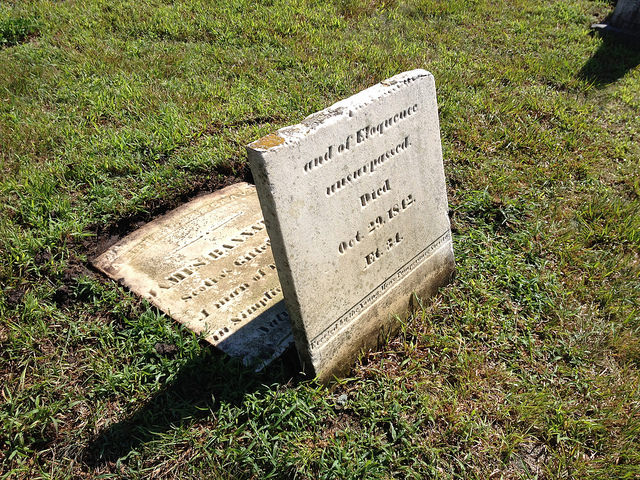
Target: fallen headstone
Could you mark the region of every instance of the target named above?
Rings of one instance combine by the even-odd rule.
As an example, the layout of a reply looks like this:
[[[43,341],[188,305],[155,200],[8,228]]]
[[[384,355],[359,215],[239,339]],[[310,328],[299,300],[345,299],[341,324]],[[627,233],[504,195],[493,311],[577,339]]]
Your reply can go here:
[[[163,216],[156,219],[134,232],[93,260],[94,266],[148,301],[231,356],[241,358],[245,364],[259,369],[281,354],[293,341],[290,325],[258,199],[254,186],[244,183],[240,183],[208,195],[199,197]]]
[[[424,70],[414,70],[393,77],[308,117],[302,123],[281,129],[248,145],[249,159],[292,326],[297,349],[305,369],[323,382],[348,369],[362,348],[371,347],[399,326],[396,316],[410,308],[414,293],[426,298],[449,281],[454,271],[454,262],[441,148],[434,77]]]

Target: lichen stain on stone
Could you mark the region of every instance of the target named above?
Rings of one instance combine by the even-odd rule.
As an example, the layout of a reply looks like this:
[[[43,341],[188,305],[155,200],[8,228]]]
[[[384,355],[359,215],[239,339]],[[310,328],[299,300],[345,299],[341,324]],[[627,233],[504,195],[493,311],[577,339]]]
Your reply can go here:
[[[284,143],[285,139],[277,134],[271,133],[259,139],[251,144],[250,146],[254,148],[267,149],[275,147]]]

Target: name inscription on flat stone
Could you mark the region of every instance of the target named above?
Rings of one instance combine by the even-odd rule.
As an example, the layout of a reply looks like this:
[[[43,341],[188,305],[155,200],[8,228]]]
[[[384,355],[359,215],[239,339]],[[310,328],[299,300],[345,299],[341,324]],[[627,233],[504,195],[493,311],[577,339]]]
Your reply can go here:
[[[400,75],[381,83],[308,118],[301,124],[285,128],[248,146],[249,158],[270,237],[286,302],[291,316],[297,346],[302,359],[321,378],[338,369],[388,323],[388,317],[398,313],[413,291],[431,292],[446,281],[454,269],[433,77],[425,71],[417,70]]]
[[[109,249],[93,261],[96,267],[150,301],[162,310],[230,355],[242,358],[246,364],[265,364],[284,351],[293,340],[268,236],[260,209],[255,187],[242,183],[193,200],[172,212],[151,222]]]

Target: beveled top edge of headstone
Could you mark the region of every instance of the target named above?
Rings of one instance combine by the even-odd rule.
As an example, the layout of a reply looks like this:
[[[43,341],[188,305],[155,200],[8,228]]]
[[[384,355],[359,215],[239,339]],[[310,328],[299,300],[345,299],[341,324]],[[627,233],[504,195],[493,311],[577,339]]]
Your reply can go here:
[[[377,84],[332,105],[307,117],[298,124],[282,128],[259,139],[247,145],[247,149],[260,152],[275,151],[296,143],[301,139],[317,129],[331,125],[345,117],[352,116],[354,112],[373,101],[421,78],[434,76],[424,69],[414,69],[396,75],[382,81]]]

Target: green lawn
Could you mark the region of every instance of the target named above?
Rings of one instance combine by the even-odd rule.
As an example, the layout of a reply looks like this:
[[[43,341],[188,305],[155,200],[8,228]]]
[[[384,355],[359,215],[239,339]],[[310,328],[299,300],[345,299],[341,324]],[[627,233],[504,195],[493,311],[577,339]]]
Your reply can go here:
[[[393,0],[203,1],[10,1],[0,2],[0,469],[0,478],[286,478],[309,479],[471,478],[640,479],[640,48],[590,34],[589,25],[611,13],[612,2],[597,0]],[[292,351],[259,376],[245,370],[133,295],[89,269],[88,260],[120,235],[195,195],[248,177],[243,145],[394,74],[423,67],[436,76],[447,180],[458,272],[455,282],[403,323],[402,334],[362,358],[347,378],[328,388],[298,378]],[[176,346],[158,353],[157,342]]]

